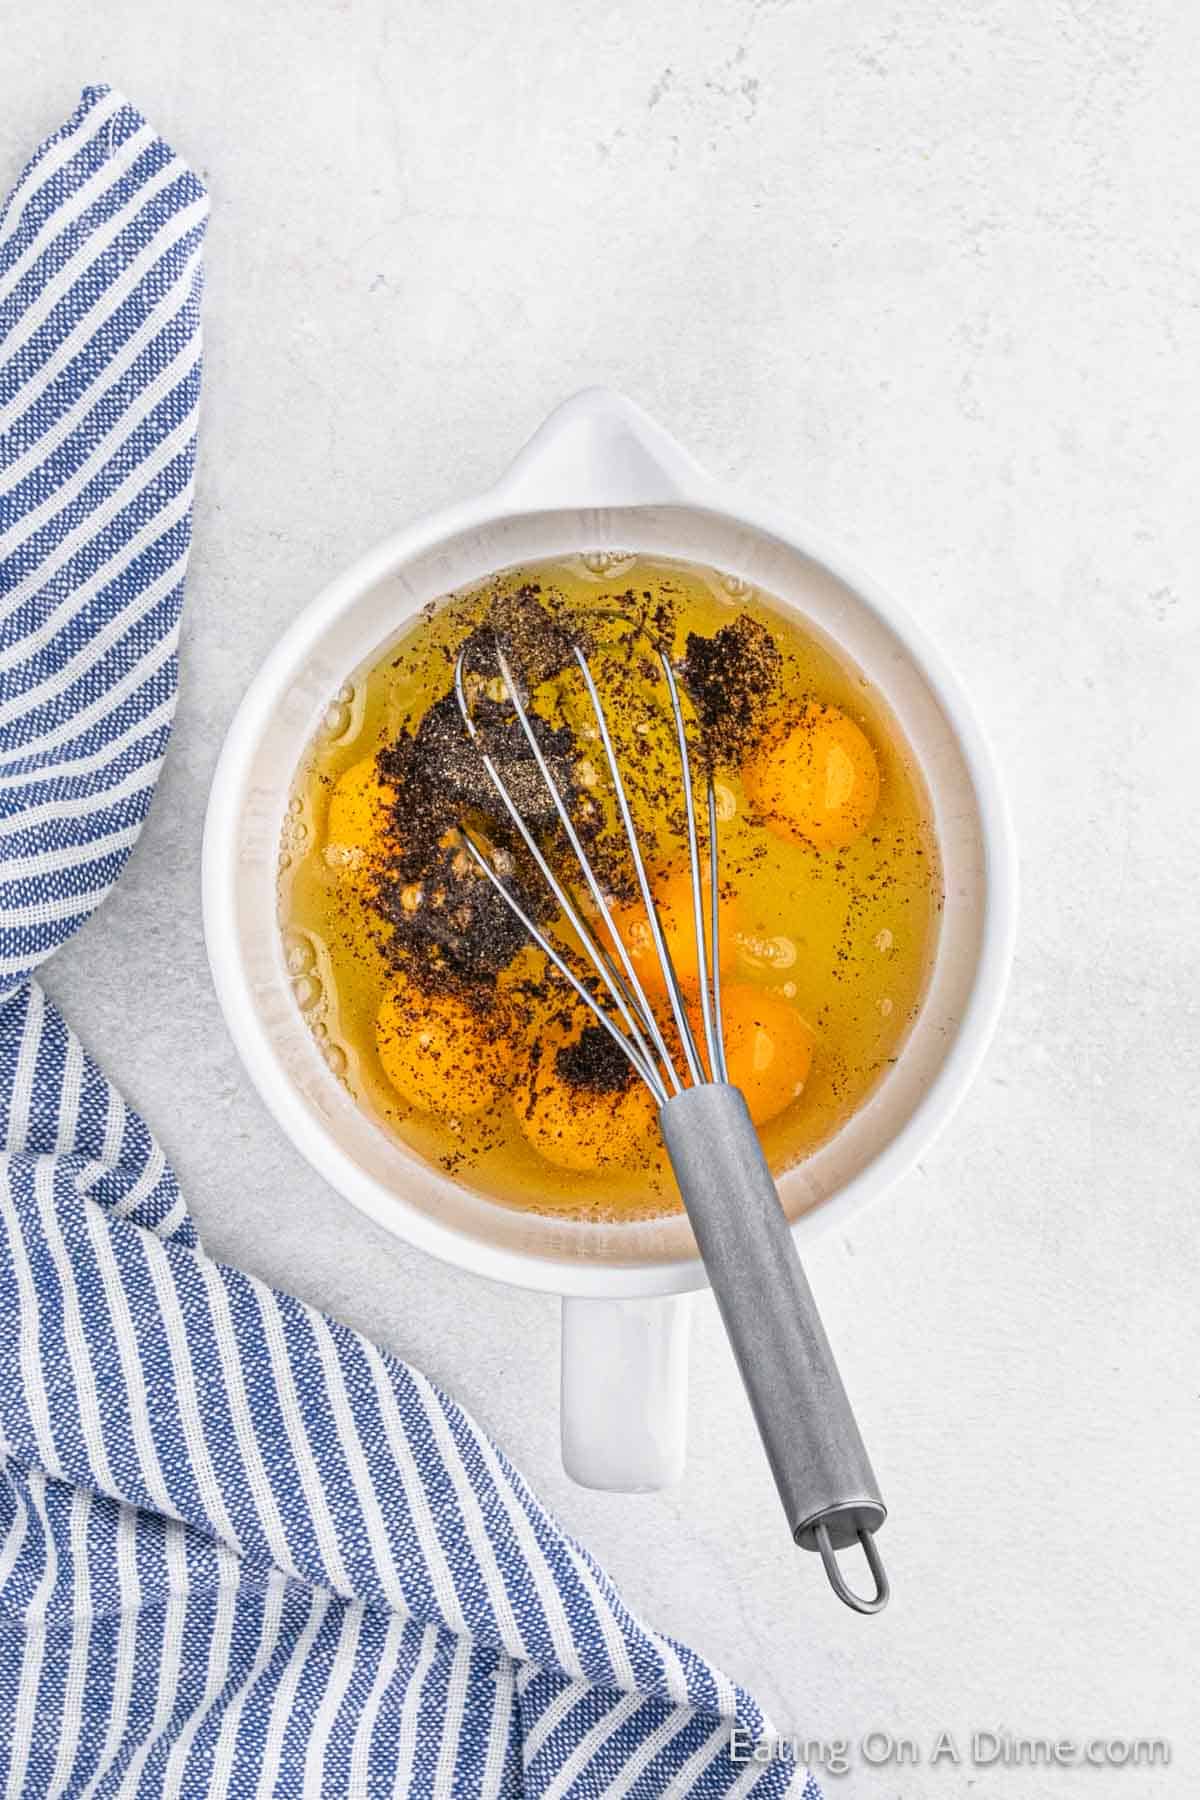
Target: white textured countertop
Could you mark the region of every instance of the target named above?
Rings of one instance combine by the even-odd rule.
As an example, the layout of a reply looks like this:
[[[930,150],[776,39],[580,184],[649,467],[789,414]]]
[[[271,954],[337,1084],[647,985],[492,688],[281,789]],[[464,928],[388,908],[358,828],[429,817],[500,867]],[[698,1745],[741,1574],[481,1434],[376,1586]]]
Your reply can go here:
[[[186,0],[44,1],[5,10],[0,46],[4,183],[90,79],[117,83],[208,179],[212,194],[200,474],[177,731],[151,822],[116,895],[47,969],[47,987],[166,1145],[211,1250],[317,1302],[423,1366],[467,1402],[619,1579],[633,1605],[753,1686],[782,1730],[821,1740],[883,1728],[918,1740],[921,1768],[854,1769],[829,1789],[888,1800],[1181,1796],[1197,1786],[1197,1165],[1200,1070],[1197,933],[1200,498],[1200,15],[1189,0],[744,0],[631,5],[389,0]],[[916,1174],[812,1256],[812,1273],[893,1512],[884,1541],[896,1598],[881,1620],[852,1618],[789,1544],[710,1300],[697,1308],[689,1474],[678,1492],[628,1499],[574,1489],[557,1462],[557,1304],[434,1265],[353,1215],[293,1153],[248,1087],[216,1009],[202,944],[197,872],[206,789],[224,730],[259,660],[317,585],[405,519],[488,482],[558,398],[596,380],[638,398],[717,474],[812,520],[897,591],[957,664],[992,731],[1010,786],[1023,853],[1024,914],[1013,991],[997,1043],[964,1109]],[[1176,1751],[1169,1774],[927,1766],[940,1728],[1082,1736],[1168,1735]]]

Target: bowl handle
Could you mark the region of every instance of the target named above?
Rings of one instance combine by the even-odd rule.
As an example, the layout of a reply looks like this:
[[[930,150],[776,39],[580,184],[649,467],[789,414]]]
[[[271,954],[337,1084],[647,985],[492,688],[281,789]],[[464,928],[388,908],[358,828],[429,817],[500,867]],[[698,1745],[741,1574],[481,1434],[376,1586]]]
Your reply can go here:
[[[563,1464],[568,1476],[585,1487],[623,1492],[655,1491],[680,1481],[685,1464],[688,1345],[692,1295],[645,1299],[563,1299],[561,1319],[561,1443]]]
[[[716,501],[715,485],[689,454],[659,425],[631,401],[613,390],[597,387],[582,390],[555,409],[519,453],[491,492],[513,510],[599,509],[676,503],[703,504]]]

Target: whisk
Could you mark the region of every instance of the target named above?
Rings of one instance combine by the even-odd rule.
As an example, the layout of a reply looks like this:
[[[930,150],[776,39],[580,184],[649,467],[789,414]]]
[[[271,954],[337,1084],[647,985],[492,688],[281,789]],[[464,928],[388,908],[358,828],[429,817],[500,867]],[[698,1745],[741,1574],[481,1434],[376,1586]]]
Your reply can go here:
[[[497,635],[494,664],[598,919],[605,921],[605,943],[535,835],[487,746],[486,730],[472,714],[465,646],[455,665],[455,691],[466,730],[512,824],[569,924],[592,975],[590,986],[574,971],[566,951],[533,919],[505,876],[512,869],[464,823],[459,829],[467,853],[590,1014],[611,1037],[655,1099],[662,1138],[746,1388],[795,1544],[819,1554],[830,1583],[841,1601],[862,1614],[885,1607],[890,1589],[874,1537],[887,1513],[745,1100],[728,1079],[723,1041],[718,916],[717,800],[711,771],[707,777],[708,882],[703,876],[691,756],[679,683],[667,648],[650,640],[665,681],[678,757],[686,833],[702,1032],[699,1043],[655,901],[609,721],[586,651],[577,641],[568,645],[590,703],[645,916],[666,987],[674,1031],[669,1044],[533,723],[521,681]],[[872,1595],[857,1594],[846,1582],[837,1553],[859,1542],[875,1585]]]

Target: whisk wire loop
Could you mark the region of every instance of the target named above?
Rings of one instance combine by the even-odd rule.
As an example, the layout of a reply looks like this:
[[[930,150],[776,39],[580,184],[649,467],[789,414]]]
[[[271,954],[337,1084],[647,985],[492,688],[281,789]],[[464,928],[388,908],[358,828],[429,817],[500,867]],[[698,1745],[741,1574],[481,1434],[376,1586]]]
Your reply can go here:
[[[595,1001],[555,947],[519,904],[493,869],[488,858],[474,841],[468,831],[463,829],[462,836],[468,855],[506,903],[532,939],[618,1045],[636,1072],[662,1104],[667,1096],[656,1070],[644,1061],[625,1034]]]
[[[688,1017],[685,1001],[658,914],[619,762],[614,748],[606,714],[586,656],[576,644],[574,654],[582,674],[599,731],[641,897],[666,986],[676,1028],[693,1085],[702,1085],[706,1079]],[[670,1071],[677,1093],[683,1090],[672,1064]]]
[[[609,935],[617,950],[625,977],[632,992],[621,990],[637,1016],[635,1022],[622,1010],[622,1014],[640,1039],[639,1025],[649,1035],[663,1065],[670,1068],[671,1058],[651,1006],[626,946],[614,923],[609,902],[598,880],[534,730],[520,691],[520,685],[501,647],[497,645],[497,664],[516,715],[557,815],[580,866],[593,901],[607,925]],[[611,962],[602,945],[592,940],[591,946],[611,968]],[[589,935],[587,928],[572,918],[572,925],[580,935]]]
[[[598,1022],[613,1036],[660,1106],[686,1086],[724,1079],[725,1059],[720,1037],[719,953],[717,916],[716,809],[711,780],[708,785],[708,831],[713,878],[710,891],[712,930],[706,928],[701,864],[689,748],[678,683],[665,649],[658,651],[669,695],[681,763],[693,918],[707,1066],[699,1048],[650,883],[649,875],[604,703],[586,655],[579,644],[571,645],[596,723],[620,819],[686,1067],[685,1078],[681,1074],[541,743],[522,695],[520,679],[498,642],[495,665],[540,777],[619,960],[619,969],[544,853],[489,750],[471,709],[466,682],[466,648],[458,656],[453,679],[462,720],[500,801],[626,1027],[622,1031],[570,968],[565,956],[531,920],[466,825],[460,827],[468,854]]]
[[[554,873],[485,745],[472,715],[465,691],[465,649],[455,665],[455,690],[464,725],[477,748],[486,773],[538,869],[575,932],[592,967],[605,985],[633,1040],[633,1045],[568,969],[564,959],[555,951],[544,934],[537,930],[465,828],[461,832],[476,865],[482,868],[522,925],[552,959],[558,971],[567,973],[574,990],[605,1027],[619,1040],[634,1067],[661,1105],[667,1094],[642,1031],[621,985],[615,980],[611,962],[596,943],[572,897]],[[560,819],[568,826],[574,848],[578,841],[553,775],[538,746],[510,669],[498,651],[498,662],[511,700],[532,747],[540,773]],[[595,879],[581,845],[576,851],[590,878]],[[651,1036],[659,1037],[656,1024]]]

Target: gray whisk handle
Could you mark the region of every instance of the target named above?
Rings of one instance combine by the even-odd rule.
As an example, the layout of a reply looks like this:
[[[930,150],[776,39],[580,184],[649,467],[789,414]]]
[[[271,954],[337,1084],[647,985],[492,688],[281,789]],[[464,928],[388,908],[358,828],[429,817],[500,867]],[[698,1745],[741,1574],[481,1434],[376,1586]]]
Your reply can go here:
[[[789,1226],[742,1093],[730,1084],[714,1083],[689,1088],[665,1102],[659,1116],[663,1138],[751,1404],[795,1542],[821,1554],[828,1576],[842,1600],[861,1611],[878,1611],[887,1599],[887,1582],[872,1539],[887,1513]],[[840,1576],[834,1552],[857,1541],[865,1549],[876,1584],[876,1595],[867,1601],[850,1592]]]

